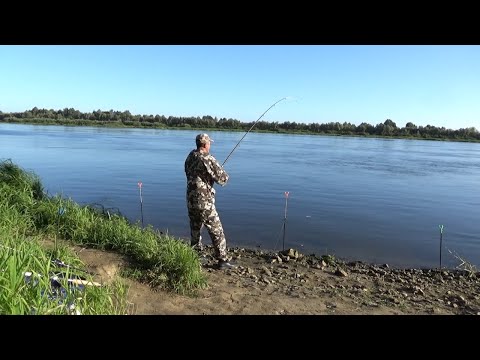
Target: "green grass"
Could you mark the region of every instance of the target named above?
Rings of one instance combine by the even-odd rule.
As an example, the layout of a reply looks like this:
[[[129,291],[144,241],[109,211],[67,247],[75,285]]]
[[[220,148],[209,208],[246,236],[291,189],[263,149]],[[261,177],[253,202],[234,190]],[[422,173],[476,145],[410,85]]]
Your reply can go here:
[[[206,279],[202,271],[197,253],[181,240],[170,236],[161,234],[150,226],[143,228],[137,223],[133,224],[121,215],[113,214],[88,206],[80,206],[71,199],[57,195],[49,196],[44,192],[40,179],[33,173],[24,170],[7,159],[0,164],[0,314],[64,314],[69,312],[67,304],[74,304],[82,314],[123,314],[128,312],[125,299],[127,290],[122,284],[120,280],[109,286],[84,286],[81,292],[67,284],[67,280],[58,280],[67,291],[60,300],[59,294],[52,294],[51,277],[58,269],[52,267],[51,259],[59,259],[73,266],[82,268],[81,262],[67,247],[58,245],[57,238],[73,243],[100,249],[110,249],[129,256],[135,265],[128,271],[123,271],[151,284],[183,294],[192,294],[206,285]],[[54,248],[49,250],[42,247],[41,242],[44,238],[55,239]],[[32,274],[28,283],[24,277],[25,272]],[[79,274],[65,273],[64,277],[79,276]]]
[[[69,285],[68,280],[80,275],[87,280],[92,281],[91,276],[82,272],[54,266],[51,260],[56,255],[63,259],[64,262],[81,266],[81,262],[74,256],[68,248],[59,248],[55,254],[42,247],[38,236],[26,236],[12,228],[0,227],[0,314],[15,314],[19,315],[30,314],[58,314],[63,315],[72,313],[72,304],[80,314],[127,314],[126,287],[119,281],[101,287],[91,286],[75,286]],[[52,284],[52,279],[56,275],[61,288],[55,288]],[[4,207],[0,204],[0,213],[4,214]]]

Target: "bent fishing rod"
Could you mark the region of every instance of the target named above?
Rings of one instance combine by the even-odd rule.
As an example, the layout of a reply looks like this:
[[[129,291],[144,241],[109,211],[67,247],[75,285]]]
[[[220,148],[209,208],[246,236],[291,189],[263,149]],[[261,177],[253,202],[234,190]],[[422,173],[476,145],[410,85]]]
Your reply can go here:
[[[245,137],[253,128],[260,119],[272,108],[278,103],[282,101],[287,99],[287,97],[285,97],[277,101],[268,108],[253,124],[250,128],[243,136],[238,142],[229,154],[222,164],[223,167],[227,161],[234,151],[239,145],[240,143]]]

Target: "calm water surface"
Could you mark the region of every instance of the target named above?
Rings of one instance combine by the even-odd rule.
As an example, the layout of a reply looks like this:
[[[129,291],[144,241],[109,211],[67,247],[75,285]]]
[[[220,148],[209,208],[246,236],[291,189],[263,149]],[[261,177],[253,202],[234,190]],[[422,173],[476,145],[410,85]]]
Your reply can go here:
[[[389,264],[402,267],[434,267],[439,265],[440,225],[444,225],[442,264],[453,268],[458,262],[447,249],[480,267],[480,193],[478,189],[480,177],[480,144],[408,140],[249,133],[224,166],[230,175],[230,182],[224,187],[217,186],[217,205],[230,246],[244,246],[280,250],[283,246],[283,227],[285,221],[285,247],[294,247],[305,253],[330,254],[347,259]],[[179,130],[113,129],[102,128],[0,124],[0,160],[10,159],[18,165],[37,174],[50,194],[62,194],[81,204],[99,203],[108,208],[117,208],[132,221],[141,221],[138,181],[142,181],[144,222],[178,237],[188,238],[189,230],[185,199],[184,159],[194,146],[197,131]],[[245,133],[234,132],[209,132],[214,141],[211,151],[221,163]],[[286,190],[290,193],[287,204],[285,196]],[[211,242],[204,231],[205,243]]]

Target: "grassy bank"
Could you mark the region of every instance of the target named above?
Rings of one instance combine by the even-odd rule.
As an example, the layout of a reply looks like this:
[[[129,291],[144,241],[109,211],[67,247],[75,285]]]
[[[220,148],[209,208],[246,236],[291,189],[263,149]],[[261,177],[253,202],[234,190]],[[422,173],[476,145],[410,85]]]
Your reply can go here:
[[[127,313],[126,294],[127,290],[120,279],[108,285],[92,286],[91,276],[82,269],[83,264],[68,247],[58,245],[58,238],[74,244],[103,249],[111,249],[128,256],[135,267],[129,270],[144,281],[182,294],[191,293],[207,284],[197,253],[181,240],[161,234],[151,227],[141,228],[138,223],[132,224],[125,217],[87,206],[80,206],[71,199],[57,195],[49,196],[45,193],[40,179],[32,172],[26,171],[10,161],[0,161],[0,288],[0,314],[62,314],[69,313],[94,314],[123,314]],[[54,241],[53,249],[41,245],[46,238]],[[91,283],[77,287],[79,280]]]

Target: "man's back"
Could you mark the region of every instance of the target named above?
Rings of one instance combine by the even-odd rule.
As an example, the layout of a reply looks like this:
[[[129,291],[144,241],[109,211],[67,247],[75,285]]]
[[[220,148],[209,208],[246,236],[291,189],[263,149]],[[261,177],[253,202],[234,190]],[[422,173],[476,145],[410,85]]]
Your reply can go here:
[[[196,149],[195,149],[190,152],[185,161],[185,172],[187,180],[187,192],[199,189],[213,189],[213,184],[215,182],[223,186],[228,181],[229,175],[211,154],[202,152]]]

